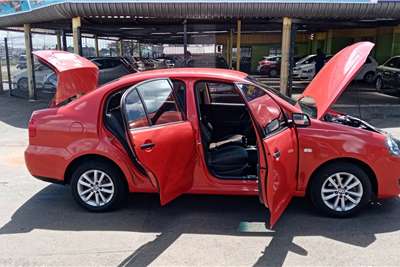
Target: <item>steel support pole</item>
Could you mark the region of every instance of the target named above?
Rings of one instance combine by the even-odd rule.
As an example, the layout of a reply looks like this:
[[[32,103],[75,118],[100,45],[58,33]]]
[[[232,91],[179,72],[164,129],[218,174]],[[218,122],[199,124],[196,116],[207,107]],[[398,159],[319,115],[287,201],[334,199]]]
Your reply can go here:
[[[8,39],[6,38],[4,38],[5,51],[6,61],[7,75],[8,81],[9,95],[12,96],[12,85],[11,74],[10,65],[9,54],[8,43]]]
[[[94,38],[95,46],[95,51],[96,57],[99,57],[99,46],[98,37],[96,34]]]
[[[68,49],[67,44],[67,40],[65,31],[62,31],[62,50],[67,51]]]
[[[332,44],[333,34],[333,30],[328,30],[327,34],[326,45],[326,49],[325,53],[329,55],[330,54],[332,53]]]
[[[28,24],[24,24],[24,33],[25,45],[26,55],[28,83],[28,89],[29,99],[33,101],[36,97],[35,96],[35,84],[34,69],[33,62],[32,45],[31,30],[31,26]]]
[[[61,34],[60,32],[57,32],[56,35],[57,40],[56,47],[57,50],[61,50],[62,49],[62,45]]]
[[[292,23],[290,40],[289,59],[288,74],[288,78],[287,95],[290,97],[292,95],[293,81],[293,71],[295,64],[294,59],[296,39],[297,28],[295,24]]]
[[[241,56],[241,20],[237,20],[237,35],[236,46],[237,50],[236,55],[236,70],[240,70]]]
[[[184,56],[184,64],[186,67],[188,62],[187,47],[188,42],[187,31],[187,20],[184,20],[183,25],[183,30],[184,36],[183,40]]]
[[[233,29],[230,29],[229,34],[229,45],[228,50],[229,54],[228,63],[230,69],[232,69],[233,63],[233,56],[232,52],[233,48]]]
[[[291,37],[292,19],[287,17],[283,17],[282,34],[282,40],[281,53],[282,55],[281,60],[280,81],[280,90],[282,94],[288,95],[289,93],[289,69],[290,51]]]
[[[80,55],[82,55],[82,48],[81,29],[80,31],[81,25],[81,18],[79,17],[76,17],[72,18],[72,25],[73,39],[73,43],[74,53]]]
[[[123,51],[124,53],[123,48],[123,41],[121,38],[118,42],[118,50],[119,56],[123,57],[121,56],[123,56]]]
[[[2,59],[0,56],[0,94],[3,94],[4,92],[3,82],[2,67]]]

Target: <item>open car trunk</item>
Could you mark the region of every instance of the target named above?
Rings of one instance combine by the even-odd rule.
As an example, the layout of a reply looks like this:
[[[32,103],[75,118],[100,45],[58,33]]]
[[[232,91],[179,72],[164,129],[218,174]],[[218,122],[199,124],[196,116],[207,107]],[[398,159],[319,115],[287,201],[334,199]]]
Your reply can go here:
[[[88,59],[75,54],[63,51],[51,50],[45,50],[41,51],[37,51],[33,52],[40,62],[51,68],[57,74],[57,80],[56,93],[50,106],[58,106],[72,98],[85,94],[96,89],[98,80],[98,67]]]

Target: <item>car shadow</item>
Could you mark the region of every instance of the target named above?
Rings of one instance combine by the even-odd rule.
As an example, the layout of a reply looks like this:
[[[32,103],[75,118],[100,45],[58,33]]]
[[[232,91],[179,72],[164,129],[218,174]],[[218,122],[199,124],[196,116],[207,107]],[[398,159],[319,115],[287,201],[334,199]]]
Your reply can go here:
[[[0,229],[0,235],[27,233],[36,229],[42,229],[64,231],[124,231],[144,233],[160,233],[155,239],[132,251],[131,255],[121,262],[119,266],[144,266],[150,264],[171,246],[183,234],[231,235],[236,236],[267,236],[265,249],[254,265],[258,266],[273,265],[282,265],[289,252],[304,256],[308,255],[308,250],[294,243],[294,237],[310,236],[321,236],[362,248],[370,246],[376,239],[376,234],[396,231],[400,230],[400,199],[387,200],[381,205],[372,205],[354,218],[338,219],[322,217],[316,214],[305,199],[295,199],[277,224],[273,230],[266,230],[264,225],[268,212],[259,202],[257,197],[220,196],[186,195],[163,207],[160,206],[158,196],[154,194],[133,194],[129,199],[127,207],[113,212],[103,213],[90,213],[77,206],[73,201],[70,195],[70,190],[58,185],[49,185],[36,194],[19,208],[13,215],[10,221]]]
[[[0,94],[0,122],[3,122],[11,126],[19,128],[27,129],[29,119],[33,111],[44,108],[48,107],[48,101],[42,100],[33,101],[33,102],[23,98],[11,97],[6,94]]]

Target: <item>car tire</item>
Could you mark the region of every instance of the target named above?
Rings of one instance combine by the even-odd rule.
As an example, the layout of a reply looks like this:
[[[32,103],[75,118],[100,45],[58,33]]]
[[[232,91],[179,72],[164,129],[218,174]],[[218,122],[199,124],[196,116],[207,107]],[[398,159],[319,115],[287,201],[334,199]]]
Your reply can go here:
[[[91,160],[85,162],[80,165],[72,172],[71,181],[71,188],[72,194],[77,203],[84,208],[90,211],[97,212],[103,212],[113,210],[121,206],[126,200],[128,193],[128,189],[123,176],[120,171],[112,164],[106,161],[100,160]]]
[[[370,84],[372,84],[374,81],[375,76],[374,72],[368,72],[364,75],[363,80],[364,82]]]
[[[17,89],[18,89],[22,91],[28,91],[28,79],[26,78],[20,78],[17,82]]]
[[[269,72],[269,77],[277,77],[278,76],[278,72],[277,69],[271,69]]]
[[[320,213],[332,217],[337,217],[341,218],[346,217],[351,217],[367,205],[372,199],[372,189],[371,182],[366,172],[360,167],[354,164],[343,162],[328,165],[319,170],[313,177],[311,182],[310,193],[311,201]]]
[[[384,88],[384,83],[382,78],[381,77],[377,77],[375,83],[376,90],[379,92],[382,92]]]

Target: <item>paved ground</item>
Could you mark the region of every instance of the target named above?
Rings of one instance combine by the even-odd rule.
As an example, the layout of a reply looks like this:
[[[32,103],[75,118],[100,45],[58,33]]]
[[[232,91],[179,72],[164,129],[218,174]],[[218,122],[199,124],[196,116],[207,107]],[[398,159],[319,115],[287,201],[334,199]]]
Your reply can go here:
[[[316,266],[327,265],[346,266],[355,265],[400,266],[400,199],[394,199],[370,207],[355,218],[341,220],[321,217],[313,212],[306,200],[296,199],[290,206],[273,231],[266,231],[262,224],[267,212],[258,202],[256,197],[183,196],[165,207],[160,207],[156,195],[132,195],[126,208],[112,213],[96,214],[83,211],[72,200],[69,188],[39,181],[31,177],[24,166],[23,151],[27,141],[27,121],[32,110],[41,107],[42,103],[28,103],[24,100],[0,96],[0,266],[9,265],[106,266],[144,266],[150,264],[158,266],[178,266],[200,265],[223,266],[248,266],[311,265]],[[376,120],[371,122],[387,129],[400,137],[400,120]]]

